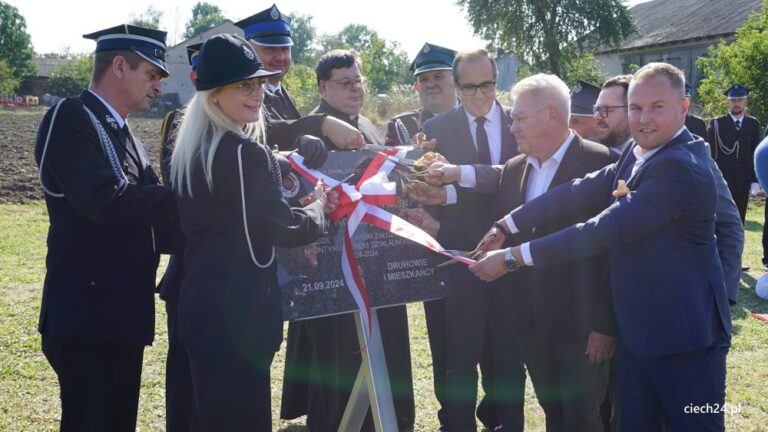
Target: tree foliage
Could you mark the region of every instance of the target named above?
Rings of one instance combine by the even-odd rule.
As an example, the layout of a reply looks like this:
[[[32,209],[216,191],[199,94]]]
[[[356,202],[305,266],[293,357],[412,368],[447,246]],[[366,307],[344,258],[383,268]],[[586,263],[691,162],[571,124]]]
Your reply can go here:
[[[748,19],[736,32],[735,40],[729,44],[723,42],[710,48],[708,57],[703,57],[698,60],[698,66],[703,73],[697,91],[700,102],[704,105],[705,115],[714,116],[721,115],[727,111],[727,100],[722,93],[733,84],[742,84],[750,89],[748,111],[764,125],[768,118],[768,71],[768,0],[767,0],[760,11],[752,15]]]
[[[160,22],[162,18],[163,12],[157,9],[153,6],[149,6],[144,12],[138,15],[132,15],[131,19],[129,23],[135,25],[147,28],[156,29],[160,30]]]
[[[55,70],[49,80],[48,85],[48,93],[61,97],[69,97],[78,95],[84,89],[88,87],[93,67],[93,56],[89,54],[81,54],[73,57],[71,61]]]
[[[312,22],[313,17],[309,15],[301,15],[291,14],[292,21],[291,26],[293,45],[291,50],[293,62],[297,64],[303,64],[309,66],[313,66],[312,61],[316,55],[314,44],[316,36],[316,30]]]
[[[19,12],[17,8],[0,0],[0,59],[6,62],[7,66],[11,68],[14,79],[18,80],[22,80],[27,77],[34,76],[36,69],[34,61],[35,55],[31,42],[30,36],[27,32],[25,19]]]
[[[547,71],[559,75],[572,62],[577,60],[585,48],[598,46],[615,47],[635,30],[632,17],[622,0],[457,0],[457,4],[465,10],[475,33],[505,51],[512,50],[516,56],[536,70]]]
[[[564,65],[561,71],[560,78],[567,84],[569,88],[573,88],[579,80],[585,81],[599,86],[608,77],[601,69],[603,65],[601,61],[595,58],[593,54],[585,52],[572,58],[568,64]],[[517,72],[517,81],[541,71],[527,64],[523,64]]]
[[[221,23],[226,20],[221,10],[218,6],[205,2],[197,2],[192,10],[192,16],[186,25],[186,29],[184,34],[184,38],[187,39],[197,35]]]
[[[13,76],[13,71],[8,64],[4,60],[0,60],[0,95],[14,94],[21,81]]]
[[[318,91],[316,77],[314,69],[302,64],[296,64],[290,70],[288,74],[284,77],[283,82],[295,100],[298,109],[302,115],[306,115],[319,103],[320,97]]]
[[[360,54],[363,64],[363,74],[366,78],[369,89],[375,93],[385,93],[391,89],[393,85],[409,83],[412,79],[408,70],[410,64],[406,54],[397,42],[392,42],[381,38],[376,31],[371,29],[366,26],[357,24],[349,24],[338,33],[334,34],[325,34],[320,38],[321,54],[334,49],[353,49]]]

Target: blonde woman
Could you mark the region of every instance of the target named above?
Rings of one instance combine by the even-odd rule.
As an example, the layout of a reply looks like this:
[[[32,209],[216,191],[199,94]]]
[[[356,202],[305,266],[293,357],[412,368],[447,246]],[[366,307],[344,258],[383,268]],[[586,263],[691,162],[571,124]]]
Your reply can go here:
[[[282,339],[281,293],[276,280],[275,246],[294,247],[313,242],[323,234],[325,194],[321,188],[314,192],[314,202],[301,209],[292,208],[283,200],[279,186],[280,170],[274,156],[265,145],[262,109],[265,78],[274,74],[265,70],[246,40],[234,35],[217,35],[208,40],[201,49],[197,72],[196,93],[185,110],[171,164],[171,181],[177,196],[182,230],[186,237],[184,277],[181,285],[177,326],[182,345],[188,354],[194,402],[193,430],[271,431],[270,365]]]

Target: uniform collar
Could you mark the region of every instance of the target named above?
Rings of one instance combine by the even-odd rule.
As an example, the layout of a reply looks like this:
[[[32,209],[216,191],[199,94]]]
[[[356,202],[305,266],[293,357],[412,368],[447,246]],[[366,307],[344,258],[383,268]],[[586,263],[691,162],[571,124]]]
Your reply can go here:
[[[112,106],[95,91],[92,89],[85,90],[93,95],[107,108],[110,113],[114,118],[118,124],[120,129],[124,128],[125,121]]]

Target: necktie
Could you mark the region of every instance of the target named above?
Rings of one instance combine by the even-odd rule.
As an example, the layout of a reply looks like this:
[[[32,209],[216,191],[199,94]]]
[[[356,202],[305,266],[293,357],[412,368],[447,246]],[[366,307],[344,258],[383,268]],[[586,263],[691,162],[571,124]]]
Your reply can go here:
[[[480,163],[489,165],[492,163],[487,133],[484,128],[484,123],[488,120],[484,117],[478,117],[476,120],[477,126],[476,131],[477,151],[478,149],[479,159]]]
[[[734,125],[735,123],[735,127],[737,131],[740,130],[740,126],[741,124],[740,120],[736,119],[738,120],[735,120]]]

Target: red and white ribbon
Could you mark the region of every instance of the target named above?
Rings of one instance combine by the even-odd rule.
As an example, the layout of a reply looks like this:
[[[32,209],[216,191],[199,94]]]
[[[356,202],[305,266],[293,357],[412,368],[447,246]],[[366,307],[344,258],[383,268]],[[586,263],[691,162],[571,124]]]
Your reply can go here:
[[[417,243],[435,252],[469,265],[476,262],[453,251],[446,250],[432,236],[401,218],[378,207],[397,205],[396,184],[388,180],[388,175],[395,166],[388,158],[394,156],[399,157],[402,150],[392,149],[392,151],[378,152],[355,187],[340,182],[318,171],[306,167],[301,156],[294,153],[288,157],[294,170],[314,184],[321,180],[325,184],[339,193],[339,204],[330,217],[336,222],[347,219],[341,263],[345,281],[359,309],[364,326],[370,331],[370,301],[354,253],[351,240],[360,223],[366,223]]]

